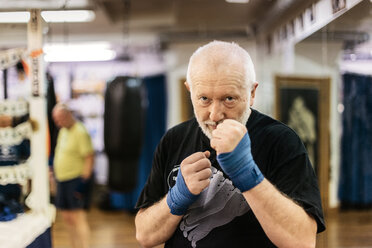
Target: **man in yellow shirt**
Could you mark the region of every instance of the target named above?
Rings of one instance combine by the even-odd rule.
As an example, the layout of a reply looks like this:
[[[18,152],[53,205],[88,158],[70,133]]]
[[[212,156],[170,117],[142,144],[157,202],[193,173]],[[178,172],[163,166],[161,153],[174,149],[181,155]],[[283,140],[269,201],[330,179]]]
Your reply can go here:
[[[76,120],[66,105],[62,104],[57,104],[54,108],[52,114],[56,125],[61,128],[58,135],[54,161],[54,173],[57,183],[57,192],[55,204],[62,215],[65,223],[67,224],[73,248],[84,248],[89,246],[89,235],[90,231],[86,215],[86,211],[89,207],[90,203],[90,195],[91,191],[94,157],[94,151],[90,137],[86,129],[81,122]]]

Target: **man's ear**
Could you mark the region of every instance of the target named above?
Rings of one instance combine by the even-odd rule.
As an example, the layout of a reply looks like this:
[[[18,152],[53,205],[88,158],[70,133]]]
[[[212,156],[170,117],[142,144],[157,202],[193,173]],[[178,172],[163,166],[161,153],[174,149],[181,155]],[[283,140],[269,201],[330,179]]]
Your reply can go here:
[[[187,81],[185,81],[184,84],[189,92],[190,92],[190,87]]]
[[[253,84],[251,90],[250,105],[251,106],[253,105],[255,97],[255,93],[258,86],[258,83],[256,82],[254,83]]]

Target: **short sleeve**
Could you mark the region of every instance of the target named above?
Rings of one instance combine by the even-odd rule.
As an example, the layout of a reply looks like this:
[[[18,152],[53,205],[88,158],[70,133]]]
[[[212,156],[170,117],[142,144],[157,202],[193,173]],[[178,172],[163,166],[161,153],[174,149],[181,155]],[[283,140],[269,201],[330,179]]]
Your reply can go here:
[[[89,134],[83,125],[81,125],[81,129],[79,134],[78,136],[80,140],[79,141],[79,151],[82,156],[87,156],[93,153],[94,153],[94,151],[90,135]]]
[[[269,181],[282,192],[288,196],[304,208],[304,210],[316,220],[318,227],[318,232],[321,232],[325,230],[325,226],[320,195],[317,178],[307,154],[306,150],[299,137],[290,128],[281,133],[280,137],[277,141],[275,147],[271,153],[274,159],[272,161],[271,168],[266,176]]]

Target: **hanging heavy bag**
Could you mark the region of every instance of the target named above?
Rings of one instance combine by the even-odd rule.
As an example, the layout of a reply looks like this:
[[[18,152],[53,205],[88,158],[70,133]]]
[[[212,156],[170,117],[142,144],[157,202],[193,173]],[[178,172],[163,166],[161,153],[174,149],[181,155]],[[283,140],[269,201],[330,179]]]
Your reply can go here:
[[[144,132],[145,104],[145,89],[141,79],[132,77],[122,77],[117,77],[107,85],[105,96],[104,129],[104,139],[105,151],[108,157],[109,166],[108,181],[108,186],[113,190],[125,192],[133,190],[137,183],[137,173]]]

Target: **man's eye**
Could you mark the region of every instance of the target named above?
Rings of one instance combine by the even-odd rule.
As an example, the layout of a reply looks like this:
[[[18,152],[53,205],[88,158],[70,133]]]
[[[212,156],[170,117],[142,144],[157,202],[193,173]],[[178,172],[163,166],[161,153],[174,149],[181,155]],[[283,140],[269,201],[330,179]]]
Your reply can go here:
[[[234,98],[229,96],[230,97],[226,97],[225,100],[227,102],[233,102],[235,99]]]
[[[210,101],[207,97],[203,96],[199,98],[199,100],[201,103],[201,104],[205,105],[209,103]]]

